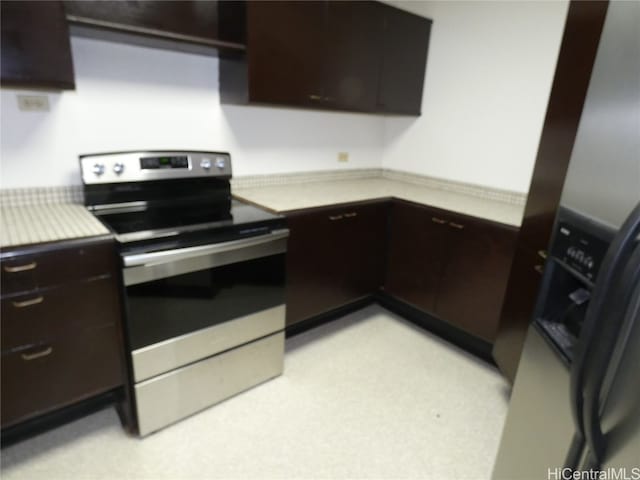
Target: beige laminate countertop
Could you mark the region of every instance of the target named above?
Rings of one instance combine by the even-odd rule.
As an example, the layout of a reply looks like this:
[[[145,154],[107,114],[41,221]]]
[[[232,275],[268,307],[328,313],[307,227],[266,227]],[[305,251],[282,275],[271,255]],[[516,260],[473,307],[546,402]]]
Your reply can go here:
[[[20,206],[2,206],[0,210],[0,247],[2,248],[78,238],[106,235],[110,233],[95,217],[88,212],[84,206],[75,204],[57,204],[56,203]]]
[[[250,202],[276,212],[283,212],[307,208],[382,198],[393,197],[497,222],[517,227],[521,224],[524,206],[479,197],[390,179],[367,178],[369,179],[338,180],[264,186],[245,188],[233,188],[233,194],[236,198]]]

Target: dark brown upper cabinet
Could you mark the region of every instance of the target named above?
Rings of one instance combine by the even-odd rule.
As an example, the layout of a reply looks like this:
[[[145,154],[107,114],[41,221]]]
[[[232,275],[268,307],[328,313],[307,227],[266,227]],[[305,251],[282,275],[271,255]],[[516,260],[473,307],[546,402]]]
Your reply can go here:
[[[377,111],[400,114],[420,115],[431,25],[431,21],[425,18],[409,14],[403,11],[387,5],[381,4],[383,23],[382,54],[382,64],[380,68],[380,76],[377,101]]]
[[[75,89],[74,76],[68,28],[61,3],[52,1],[20,1],[4,0],[0,3],[1,33],[1,86],[32,88]]]
[[[310,106],[323,99],[322,67],[324,55],[323,35],[326,11],[326,5],[322,2],[312,1],[306,2],[250,2],[247,6],[247,52],[246,57],[221,62],[220,73],[221,90],[227,83],[237,82],[249,85],[240,102],[270,103],[287,105]],[[238,69],[229,69],[227,64]],[[221,91],[223,100],[226,92]]]
[[[220,65],[220,90],[222,103],[239,104],[270,104],[294,107],[374,113],[419,114],[431,21],[377,2],[365,1],[250,1],[245,3],[246,13],[246,54],[222,58]]]
[[[212,48],[219,50],[243,50],[244,46],[236,41],[244,37],[243,27],[244,17],[235,17],[236,12],[242,14],[242,9],[236,8],[237,2],[197,1],[193,0],[165,1],[150,0],[144,1],[103,1],[65,0],[64,5],[68,21],[74,26],[74,32],[82,35],[155,47],[187,51],[197,51]],[[230,4],[223,7],[224,2]]]

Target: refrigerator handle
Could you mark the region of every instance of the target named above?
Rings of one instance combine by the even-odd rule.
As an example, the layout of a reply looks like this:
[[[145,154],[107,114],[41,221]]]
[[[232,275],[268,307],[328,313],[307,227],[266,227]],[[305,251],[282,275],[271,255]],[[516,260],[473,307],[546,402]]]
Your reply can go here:
[[[605,453],[606,444],[600,420],[601,410],[601,401],[606,395],[608,388],[604,385],[613,379],[609,375],[614,375],[617,368],[617,364],[627,342],[634,323],[640,321],[640,316],[637,305],[640,295],[640,246],[636,246],[635,251],[627,262],[617,288],[610,296],[603,317],[607,320],[602,322],[597,336],[598,340],[591,350],[591,354],[586,363],[587,367],[584,372],[584,388],[583,392],[584,402],[583,421],[586,443],[591,456],[591,468],[598,468],[602,461]]]
[[[602,315],[606,303],[617,280],[620,276],[628,258],[633,249],[635,240],[640,230],[640,202],[632,211],[625,221],[609,247],[595,285],[586,315],[570,372],[570,402],[574,424],[576,431],[576,443],[580,443],[585,438],[584,417],[584,386],[586,362],[590,355],[595,338],[601,329]],[[578,464],[578,459],[567,458],[567,464]]]

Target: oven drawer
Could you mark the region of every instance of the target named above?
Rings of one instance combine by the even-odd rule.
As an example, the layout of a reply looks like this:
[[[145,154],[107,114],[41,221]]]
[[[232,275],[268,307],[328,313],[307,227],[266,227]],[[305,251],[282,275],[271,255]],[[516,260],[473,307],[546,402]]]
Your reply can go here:
[[[52,248],[44,252],[15,255],[3,255],[1,272],[2,290],[3,296],[15,293],[31,291],[39,288],[66,283],[108,274],[115,270],[115,253],[113,241],[109,241],[96,244],[74,247]]]
[[[132,352],[134,379],[136,383],[216,354],[237,346],[274,333],[284,329],[285,321],[285,305],[280,305],[265,310],[203,329],[136,350]]]
[[[144,436],[245,390],[281,374],[283,370],[284,350],[284,333],[281,332],[264,338],[135,385],[139,434]]]
[[[1,408],[2,428],[33,416],[62,407],[122,385],[122,366],[118,332],[115,326],[87,330],[70,336],[62,340],[20,351],[3,354],[1,369],[2,377]]]
[[[2,350],[33,344],[73,335],[79,330],[118,323],[120,313],[115,281],[111,278],[85,282],[70,286],[64,286],[43,290],[38,290],[25,294],[1,299]]]

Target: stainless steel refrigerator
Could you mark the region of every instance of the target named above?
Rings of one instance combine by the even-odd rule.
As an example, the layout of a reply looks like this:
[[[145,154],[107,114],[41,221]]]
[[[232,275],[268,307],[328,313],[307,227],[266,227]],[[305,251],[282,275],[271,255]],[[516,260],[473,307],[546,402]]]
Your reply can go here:
[[[576,470],[594,472],[578,478],[603,478],[640,479],[640,89],[640,1],[613,1],[609,5],[555,225],[540,292],[514,384],[504,429],[493,473],[493,479],[566,479]]]

